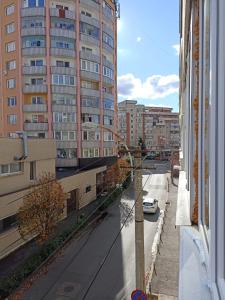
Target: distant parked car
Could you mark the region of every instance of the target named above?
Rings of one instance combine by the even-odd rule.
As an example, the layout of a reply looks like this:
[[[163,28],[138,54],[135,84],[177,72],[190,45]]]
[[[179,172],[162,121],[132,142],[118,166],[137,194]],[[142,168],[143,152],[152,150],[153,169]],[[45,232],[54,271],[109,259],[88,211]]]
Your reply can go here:
[[[143,201],[143,212],[146,213],[156,213],[156,212],[158,208],[158,200],[151,198],[145,198]]]

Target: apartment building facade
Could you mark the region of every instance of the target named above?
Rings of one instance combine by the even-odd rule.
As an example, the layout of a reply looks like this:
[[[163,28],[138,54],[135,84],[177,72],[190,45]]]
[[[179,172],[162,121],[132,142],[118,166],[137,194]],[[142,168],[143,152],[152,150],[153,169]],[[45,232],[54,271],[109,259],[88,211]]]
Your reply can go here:
[[[172,108],[160,107],[149,107],[142,105],[138,104],[136,100],[126,100],[118,103],[118,129],[119,135],[124,137],[128,146],[137,146],[141,137],[147,149],[152,150],[158,150],[175,148],[179,148],[180,141],[179,120],[179,114],[172,112]]]
[[[183,0],[180,4],[180,40],[181,44],[180,59],[180,114],[181,136],[181,165],[183,169],[180,175],[178,202],[178,207],[186,208],[180,213],[180,222],[176,225],[181,225],[180,244],[180,264],[179,299],[216,299],[225,300],[225,192],[224,188],[225,168],[224,160],[225,154],[224,138],[225,134],[225,91],[224,87],[225,75],[225,2],[221,0],[216,1],[202,0],[187,1]],[[182,223],[182,218],[185,214],[189,219],[191,224]]]
[[[103,128],[109,128],[112,132],[117,129],[117,36],[117,1],[107,0],[20,0],[16,1],[2,0],[0,4],[0,25],[1,29],[0,64],[0,108],[1,112],[0,123],[0,136],[14,136],[15,131],[25,131],[29,137],[56,139],[57,155],[56,166],[61,167],[77,166],[81,158],[91,159],[99,157],[116,155],[116,150],[113,134]],[[98,128],[83,129],[82,124],[88,122],[97,124]]]

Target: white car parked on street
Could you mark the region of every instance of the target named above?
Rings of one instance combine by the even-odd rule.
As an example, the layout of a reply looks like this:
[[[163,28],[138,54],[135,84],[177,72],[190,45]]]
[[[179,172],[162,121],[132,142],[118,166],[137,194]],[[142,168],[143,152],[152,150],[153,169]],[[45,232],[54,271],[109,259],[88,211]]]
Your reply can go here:
[[[144,198],[143,203],[143,212],[146,213],[156,213],[156,212],[158,208],[158,200],[151,198]]]

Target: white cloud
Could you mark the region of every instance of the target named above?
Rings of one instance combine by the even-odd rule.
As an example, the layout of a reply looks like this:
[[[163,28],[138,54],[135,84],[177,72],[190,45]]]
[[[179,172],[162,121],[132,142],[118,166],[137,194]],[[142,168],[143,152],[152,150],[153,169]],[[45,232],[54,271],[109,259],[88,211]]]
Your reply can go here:
[[[137,42],[141,42],[142,41],[142,37],[138,36],[136,40]]]
[[[175,49],[177,57],[178,55],[179,57],[180,49],[180,45],[178,44],[174,44],[172,47]]]
[[[124,98],[150,99],[154,99],[163,98],[174,93],[178,93],[179,83],[179,79],[178,75],[174,74],[166,75],[165,76],[161,75],[155,75],[149,76],[144,82],[140,78],[136,78],[133,74],[129,73],[118,77],[118,92],[120,97]]]

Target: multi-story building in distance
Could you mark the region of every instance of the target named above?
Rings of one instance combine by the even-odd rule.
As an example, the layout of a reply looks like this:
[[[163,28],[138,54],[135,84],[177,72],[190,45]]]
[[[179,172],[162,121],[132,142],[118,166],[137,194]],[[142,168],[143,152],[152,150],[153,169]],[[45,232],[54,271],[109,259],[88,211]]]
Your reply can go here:
[[[172,108],[162,107],[148,107],[143,105],[137,104],[137,100],[126,100],[118,103],[118,128],[119,134],[125,138],[127,145],[132,146],[137,146],[141,138],[145,145],[146,149],[153,150],[159,150],[175,148],[179,148],[180,142],[179,117],[179,113],[172,112]]]
[[[0,25],[1,29],[0,38],[1,42],[0,51],[0,137],[13,136],[16,131],[25,131],[29,137],[44,138],[55,138],[57,146],[57,158],[56,165],[62,167],[77,166],[80,159],[93,159],[97,157],[114,156],[116,151],[113,134],[104,130],[102,126],[108,127],[113,131],[117,130],[117,92],[116,87],[117,79],[117,22],[117,2],[112,0],[1,0],[0,5]],[[85,129],[81,125],[86,122],[91,122],[99,124],[99,128]]]

